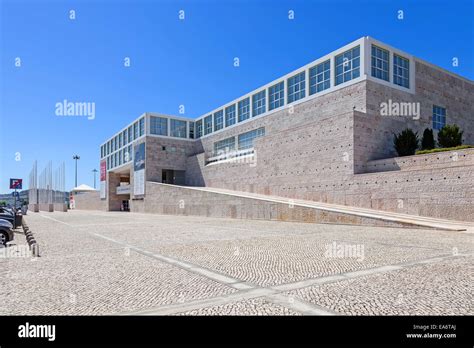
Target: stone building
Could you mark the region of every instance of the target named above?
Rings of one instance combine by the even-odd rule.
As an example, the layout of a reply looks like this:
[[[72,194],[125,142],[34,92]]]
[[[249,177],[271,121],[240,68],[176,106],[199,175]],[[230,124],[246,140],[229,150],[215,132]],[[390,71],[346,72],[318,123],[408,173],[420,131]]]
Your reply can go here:
[[[474,221],[474,149],[399,158],[393,149],[393,134],[409,127],[421,134],[425,128],[432,128],[435,133],[445,124],[457,124],[464,132],[464,144],[474,144],[474,86],[473,82],[369,37],[363,37],[249,93],[194,119],[151,113],[146,113],[101,144],[101,198],[107,210],[163,211],[163,202],[158,204],[153,182],[192,187],[206,187],[380,210],[453,219]],[[183,203],[178,201],[169,204],[176,205]]]

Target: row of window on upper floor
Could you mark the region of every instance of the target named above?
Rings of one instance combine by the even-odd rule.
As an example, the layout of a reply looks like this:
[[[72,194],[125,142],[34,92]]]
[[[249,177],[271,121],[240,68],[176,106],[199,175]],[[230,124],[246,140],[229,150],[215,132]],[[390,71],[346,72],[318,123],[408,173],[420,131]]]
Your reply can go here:
[[[145,131],[145,119],[146,118],[142,117],[133,124],[108,141],[107,143],[101,146],[101,159],[109,155],[125,146],[140,137],[144,135]]]
[[[240,150],[251,149],[254,145],[254,140],[257,138],[265,135],[265,130],[264,126],[254,130],[239,134],[237,137],[237,149]],[[221,154],[234,151],[236,150],[236,137],[234,136],[218,141],[214,142],[214,151],[213,156],[221,155]]]
[[[269,87],[209,115],[195,122],[195,134],[197,139],[203,136],[265,113],[284,106],[286,97],[286,105],[306,97],[306,78],[309,77],[309,96],[313,95],[331,88],[331,61],[329,59],[289,78],[285,81],[281,81]],[[360,45],[334,56],[334,82],[335,86],[360,77]],[[389,81],[389,51],[372,45],[372,76]],[[394,53],[393,74],[393,83],[404,87],[409,88],[409,60]]]
[[[106,169],[108,170],[127,163],[132,161],[132,146],[131,144],[119,150],[114,153],[107,156],[106,159]]]

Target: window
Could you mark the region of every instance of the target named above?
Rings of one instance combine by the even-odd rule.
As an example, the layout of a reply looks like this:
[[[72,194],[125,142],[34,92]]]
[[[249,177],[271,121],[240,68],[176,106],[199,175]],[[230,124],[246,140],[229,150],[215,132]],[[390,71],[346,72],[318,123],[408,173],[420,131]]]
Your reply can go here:
[[[399,85],[403,87],[409,88],[409,60],[400,56],[394,54],[393,73],[393,83]]]
[[[124,147],[128,142],[127,136],[127,132],[126,130],[122,132],[123,144]]]
[[[189,137],[190,139],[194,139],[195,131],[195,122],[190,122],[188,123],[189,125]]]
[[[111,141],[111,152],[114,152],[115,150],[115,138],[112,138]]]
[[[118,153],[118,165],[121,165],[122,163],[122,151],[121,149]]]
[[[320,92],[326,89],[330,88],[330,60],[328,60],[309,69],[310,89],[309,94],[312,95],[316,93]]]
[[[132,155],[133,157],[132,150],[132,145],[129,145],[128,148],[128,161],[132,161]]]
[[[433,121],[433,129],[439,130],[446,125],[446,108],[441,107],[434,105],[433,106],[433,113],[432,117]]]
[[[284,105],[284,83],[283,81],[273,86],[269,87],[269,110],[271,110],[275,109]]]
[[[156,135],[168,136],[168,119],[163,117],[159,117],[151,116],[150,119],[150,133]]]
[[[200,138],[202,135],[202,120],[198,120],[196,123],[196,139]]]
[[[115,152],[114,156],[114,160],[115,166],[118,166],[118,152]]]
[[[356,78],[360,77],[360,47],[358,46],[352,49],[345,52],[335,57],[335,70],[336,68],[335,77],[335,84],[338,85]]]
[[[132,132],[132,127],[131,125],[128,129],[128,141],[131,142],[133,141]]]
[[[204,135],[206,135],[212,133],[212,115],[210,115],[204,118]]]
[[[238,102],[238,122],[241,122],[249,118],[250,116],[250,99],[248,98],[245,99]]]
[[[214,113],[214,132],[223,128],[223,121],[224,123],[223,114],[223,110],[220,110]]]
[[[113,153],[111,156],[111,168],[114,168],[115,166],[115,157]]]
[[[170,132],[172,137],[185,138],[186,138],[186,121],[173,119],[170,119],[170,125],[171,129]]]
[[[288,92],[287,103],[290,103],[298,100],[305,97],[305,73],[304,71],[292,77],[291,77],[287,80],[288,86]]]
[[[145,119],[143,118],[142,117],[139,121],[139,136],[143,136],[144,135],[145,123]]]
[[[262,91],[257,93],[252,96],[252,116],[254,117],[263,113],[266,111],[266,91],[264,90]]]
[[[371,51],[371,72],[372,76],[389,82],[389,51],[378,47],[372,44]]]
[[[110,141],[108,141],[106,145],[107,147],[106,154],[109,155],[110,153]]]
[[[239,150],[251,148],[253,147],[253,142],[255,138],[265,135],[265,129],[266,128],[262,127],[255,130],[240,134],[238,137],[238,148]]]
[[[118,137],[118,148],[120,149],[122,146],[122,133],[120,133]]]
[[[236,120],[236,105],[234,104],[225,108],[225,127],[231,126],[231,125],[235,124]]]
[[[106,164],[107,170],[110,169],[110,157],[107,157],[106,160]]]
[[[133,126],[134,134],[134,140],[138,138],[139,136],[138,122],[135,122]]]
[[[218,155],[227,152],[235,150],[235,137],[230,137],[214,143],[214,155]]]

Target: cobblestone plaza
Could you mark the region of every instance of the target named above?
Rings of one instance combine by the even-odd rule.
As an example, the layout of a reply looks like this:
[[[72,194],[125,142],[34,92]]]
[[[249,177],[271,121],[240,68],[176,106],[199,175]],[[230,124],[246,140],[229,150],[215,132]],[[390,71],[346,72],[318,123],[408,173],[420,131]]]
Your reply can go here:
[[[113,212],[71,211],[66,214],[60,212],[31,214],[25,217],[39,244],[41,257],[35,258],[22,256],[20,251],[26,241],[19,233],[11,250],[18,249],[18,258],[11,252],[0,260],[2,282],[0,286],[0,315],[94,315],[113,314],[182,315],[472,315],[474,286],[472,265],[474,253],[473,228],[459,232],[416,229],[244,220]]]

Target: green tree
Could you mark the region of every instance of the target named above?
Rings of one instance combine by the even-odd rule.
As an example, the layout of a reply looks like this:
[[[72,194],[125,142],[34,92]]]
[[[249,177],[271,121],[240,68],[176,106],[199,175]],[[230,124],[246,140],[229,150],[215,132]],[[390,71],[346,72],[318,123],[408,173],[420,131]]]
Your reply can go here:
[[[451,125],[446,125],[442,128],[440,130],[438,134],[438,143],[440,147],[447,148],[454,147],[462,145],[462,137],[463,133],[460,129],[455,123]]]
[[[411,129],[407,128],[398,134],[394,134],[394,146],[399,156],[405,156],[414,155],[419,145],[418,133],[412,131]]]
[[[421,143],[421,150],[430,150],[435,148],[435,143],[432,129],[426,128],[424,131]]]

